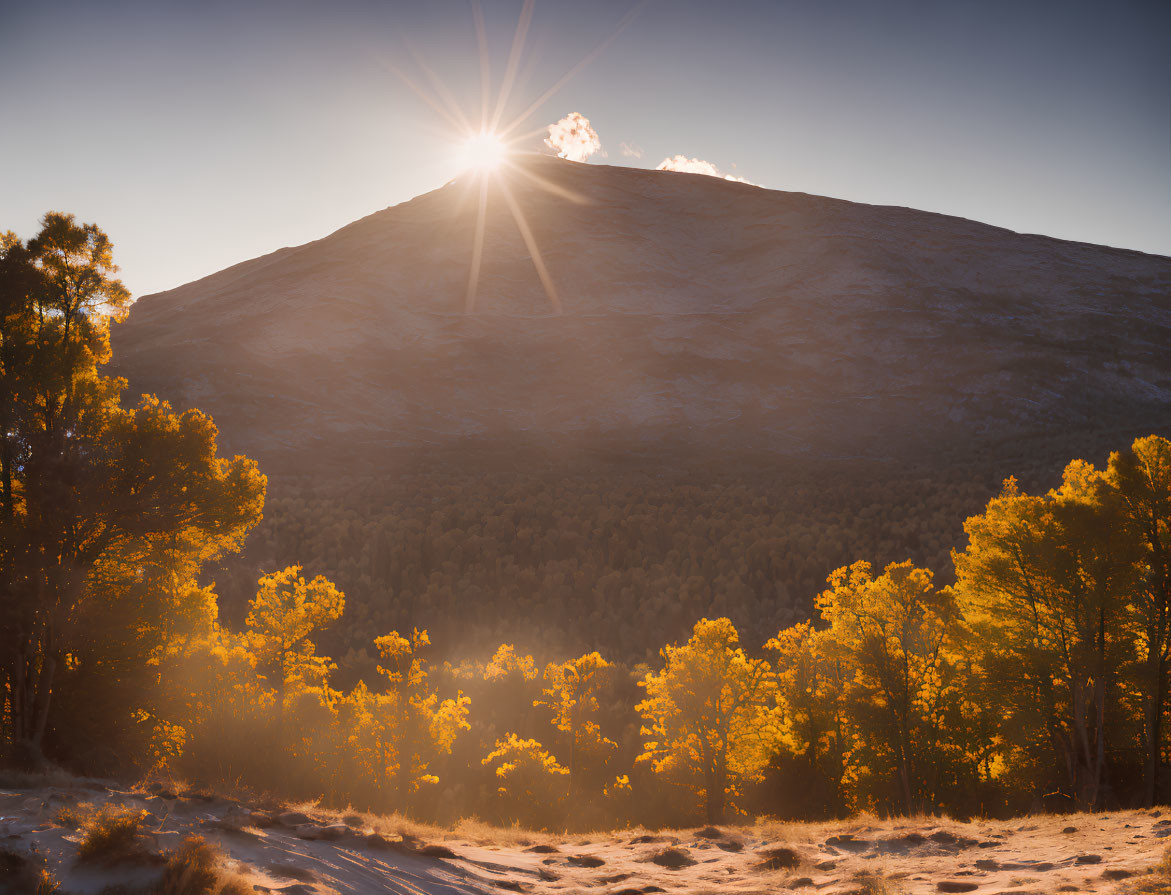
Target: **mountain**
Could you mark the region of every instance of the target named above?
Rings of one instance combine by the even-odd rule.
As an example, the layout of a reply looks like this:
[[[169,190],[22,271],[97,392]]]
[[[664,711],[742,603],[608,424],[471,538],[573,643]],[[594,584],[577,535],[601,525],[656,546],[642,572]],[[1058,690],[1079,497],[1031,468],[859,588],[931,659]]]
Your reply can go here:
[[[464,309],[476,225],[478,186],[474,175],[366,217],[320,240],[254,259],[179,288],[141,298],[114,334],[116,371],[129,377],[133,391],[148,391],[213,414],[227,447],[258,457],[268,469],[307,470],[448,449],[524,446],[533,450],[708,451],[886,459],[972,449],[1037,434],[1057,437],[1090,429],[1157,430],[1171,419],[1171,258],[1014,232],[950,216],[770,190],[704,176],[532,158],[489,184],[482,269],[473,313]],[[524,214],[562,306],[556,314],[507,204],[506,188]]]
[[[142,298],[114,332],[116,364],[133,388],[213,413],[226,449],[257,458],[270,479],[264,518],[241,556],[213,573],[227,620],[241,622],[258,575],[296,562],[336,582],[347,595],[347,613],[320,644],[350,678],[376,674],[369,644],[375,634],[425,627],[444,658],[487,657],[501,641],[546,659],[598,649],[615,660],[640,661],[687,634],[700,617],[728,616],[753,644],[810,615],[813,599],[834,569],[862,558],[878,565],[909,558],[949,581],[951,548],[963,546],[963,526],[1012,474],[1030,491],[1052,487],[1074,456],[1100,463],[1138,434],[1171,432],[1171,259],[1028,235],[937,214],[774,191],[703,176],[537,159],[489,184],[483,264],[473,313],[464,312],[480,188],[473,176],[370,216],[315,242],[255,259],[172,291]],[[508,206],[510,195],[523,214],[562,307],[556,314]]]

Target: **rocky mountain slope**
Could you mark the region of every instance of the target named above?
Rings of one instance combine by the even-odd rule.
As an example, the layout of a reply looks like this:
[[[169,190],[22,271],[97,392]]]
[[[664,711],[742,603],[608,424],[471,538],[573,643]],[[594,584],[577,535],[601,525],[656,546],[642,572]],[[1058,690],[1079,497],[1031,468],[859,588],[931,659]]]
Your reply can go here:
[[[116,371],[130,378],[132,392],[154,391],[179,406],[198,406],[214,414],[227,447],[259,458],[270,469],[308,469],[451,445],[526,444],[560,449],[595,444],[621,448],[758,449],[771,453],[887,458],[1090,428],[1165,432],[1171,404],[1171,258],[1016,233],[950,216],[769,190],[707,177],[532,158],[489,182],[483,265],[473,313],[464,312],[479,192],[475,174],[361,220],[315,242],[275,252],[165,293],[143,297],[115,332]],[[524,213],[556,290],[562,312],[555,313],[508,207],[506,188]]]

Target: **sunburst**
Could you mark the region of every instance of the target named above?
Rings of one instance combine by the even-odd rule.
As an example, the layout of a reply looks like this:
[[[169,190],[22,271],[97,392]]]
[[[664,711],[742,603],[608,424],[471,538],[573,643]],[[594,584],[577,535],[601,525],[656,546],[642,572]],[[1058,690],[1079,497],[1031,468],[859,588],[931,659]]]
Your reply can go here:
[[[522,59],[536,0],[525,0],[519,15],[503,77],[494,104],[491,97],[491,71],[485,22],[480,0],[471,0],[480,65],[481,91],[479,123],[473,123],[438,74],[411,47],[407,47],[426,84],[392,65],[390,69],[444,121],[451,131],[463,172],[460,180],[465,191],[461,204],[476,192],[477,206],[464,313],[474,313],[483,259],[490,186],[494,185],[512,216],[532,262],[553,314],[561,314],[562,307],[555,283],[543,259],[534,232],[508,180],[520,174],[545,191],[569,202],[584,203],[585,198],[536,174],[515,160],[525,154],[520,147],[546,129],[519,131],[535,112],[599,55],[627,28],[648,0],[634,4],[610,34],[513,118],[505,118]]]

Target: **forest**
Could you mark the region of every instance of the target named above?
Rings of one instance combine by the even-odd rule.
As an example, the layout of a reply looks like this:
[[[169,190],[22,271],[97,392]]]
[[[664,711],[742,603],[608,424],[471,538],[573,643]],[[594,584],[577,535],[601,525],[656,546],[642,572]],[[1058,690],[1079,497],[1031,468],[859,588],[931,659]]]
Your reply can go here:
[[[0,749],[7,764],[126,776],[152,774],[447,822],[466,816],[557,830],[720,821],[753,815],[801,818],[945,811],[962,816],[1152,804],[1168,795],[1168,663],[1171,658],[1171,442],[1156,433],[1117,444],[1101,465],[1073,458],[1046,488],[1043,459],[1000,471],[996,489],[978,471],[943,482],[921,475],[834,475],[818,464],[755,489],[736,479],[633,470],[599,484],[596,478],[405,478],[381,492],[343,481],[286,483],[275,512],[264,505],[269,484],[255,461],[219,456],[215,423],[199,410],[178,411],[156,396],[125,402],[126,382],[103,375],[111,329],[129,305],[103,231],[54,212],[27,243],[9,232],[0,241],[0,485]],[[883,496],[915,494],[912,514]]]
[[[345,675],[373,672],[375,662],[367,631],[426,626],[440,659],[489,658],[499,642],[510,642],[542,659],[596,650],[626,662],[652,661],[663,643],[685,638],[697,617],[728,616],[744,634],[762,642],[782,627],[811,618],[814,598],[830,572],[863,556],[878,565],[909,558],[950,584],[953,575],[949,551],[963,538],[963,522],[998,492],[1005,472],[987,461],[916,463],[900,470],[889,463],[772,457],[765,463],[728,457],[716,470],[696,462],[555,465],[536,473],[503,466],[486,474],[446,458],[423,467],[377,474],[269,475],[264,516],[240,553],[226,557],[213,571],[224,616],[242,622],[259,573],[297,563],[332,580],[348,595],[347,613],[320,636]],[[1046,443],[1025,446],[1009,470],[1027,487],[1045,490],[1059,483],[1065,456]],[[1106,433],[1092,440],[1103,459],[1128,433]],[[565,625],[567,613],[581,622]]]

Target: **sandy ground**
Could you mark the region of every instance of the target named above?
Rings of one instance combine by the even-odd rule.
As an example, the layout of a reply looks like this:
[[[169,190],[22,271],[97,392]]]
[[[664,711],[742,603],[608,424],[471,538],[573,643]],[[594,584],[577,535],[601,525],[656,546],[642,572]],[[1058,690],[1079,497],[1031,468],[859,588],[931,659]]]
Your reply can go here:
[[[145,891],[160,874],[163,859],[141,858],[112,863],[77,861],[75,852],[83,834],[68,824],[68,815],[109,805],[147,811],[143,827],[147,852],[165,854],[193,832],[223,850],[223,868],[257,891],[302,895],[401,893],[436,895],[514,891],[537,893],[757,893],[802,890],[810,895],[957,893],[1028,895],[1068,892],[1171,892],[1166,874],[1155,873],[1171,835],[1171,810],[1028,817],[1015,820],[962,823],[939,818],[862,819],[824,824],[769,824],[654,833],[640,830],[565,837],[473,826],[451,832],[412,827],[421,837],[396,827],[395,819],[300,808],[261,810],[233,801],[190,792],[125,790],[93,781],[33,788],[0,788],[0,851],[44,861],[61,885],[61,893],[96,895],[110,885],[128,892]]]

